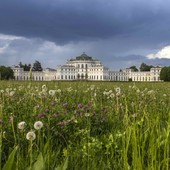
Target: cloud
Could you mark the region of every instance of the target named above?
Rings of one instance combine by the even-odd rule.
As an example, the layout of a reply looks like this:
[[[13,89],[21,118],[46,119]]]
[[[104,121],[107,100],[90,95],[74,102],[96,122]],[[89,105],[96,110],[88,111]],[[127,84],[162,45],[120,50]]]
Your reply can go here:
[[[149,59],[162,59],[160,58],[170,59],[170,46],[167,46],[161,49],[161,50],[154,54],[155,53],[148,54],[146,57]]]
[[[146,41],[156,44],[160,41],[169,41],[170,37],[169,26],[169,18],[170,12],[168,7],[170,4],[169,0],[151,0],[149,1],[145,0],[141,1],[137,0],[122,0],[118,1],[90,0],[55,0],[51,1],[45,0],[37,0],[35,1],[31,0],[27,1],[19,0],[7,1],[0,1],[0,24],[1,22],[0,32],[4,34],[8,34],[30,38],[40,38],[45,40],[54,42],[60,45],[68,44],[71,42],[75,42],[86,41],[87,43],[90,41],[96,41],[110,38],[117,39],[122,38],[130,41],[134,41],[138,40],[138,43],[133,44],[141,44],[144,46]],[[159,33],[164,32],[164,35]]]

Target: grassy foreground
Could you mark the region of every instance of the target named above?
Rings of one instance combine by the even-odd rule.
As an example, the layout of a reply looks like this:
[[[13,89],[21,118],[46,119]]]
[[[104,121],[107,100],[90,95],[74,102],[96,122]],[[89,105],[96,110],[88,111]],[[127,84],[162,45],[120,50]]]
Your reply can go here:
[[[155,170],[170,169],[170,83],[153,83],[91,82],[32,82],[0,81],[0,170],[67,170]]]

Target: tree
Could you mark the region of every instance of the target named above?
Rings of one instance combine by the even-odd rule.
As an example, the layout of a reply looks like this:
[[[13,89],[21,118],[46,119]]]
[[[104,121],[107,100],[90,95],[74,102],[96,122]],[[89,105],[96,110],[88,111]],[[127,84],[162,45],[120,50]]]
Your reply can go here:
[[[140,67],[140,71],[150,71],[150,70],[153,66],[152,65],[148,65],[144,63],[142,63]]]
[[[19,62],[19,67],[24,69],[24,71],[30,71],[31,67],[31,64],[22,64],[22,62]]]
[[[170,81],[170,66],[168,67],[163,67],[161,70],[160,75],[160,79],[164,81]]]
[[[139,70],[135,67],[137,66],[132,66],[128,68],[135,70],[133,71],[137,72]]]
[[[42,71],[41,63],[40,62],[36,60],[33,65],[33,69],[31,70],[36,71]]]
[[[0,66],[0,80],[5,80],[14,79],[14,73],[12,69],[10,67]]]

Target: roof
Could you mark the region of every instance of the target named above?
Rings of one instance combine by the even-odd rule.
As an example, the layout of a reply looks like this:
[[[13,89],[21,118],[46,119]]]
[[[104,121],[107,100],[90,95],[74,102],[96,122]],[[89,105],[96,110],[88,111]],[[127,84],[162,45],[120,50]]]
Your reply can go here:
[[[93,58],[85,54],[85,53],[84,51],[82,55],[81,53],[81,55],[76,57],[76,59],[70,59],[70,61],[81,60],[82,60],[85,61],[83,60],[90,61],[95,61],[92,59]]]

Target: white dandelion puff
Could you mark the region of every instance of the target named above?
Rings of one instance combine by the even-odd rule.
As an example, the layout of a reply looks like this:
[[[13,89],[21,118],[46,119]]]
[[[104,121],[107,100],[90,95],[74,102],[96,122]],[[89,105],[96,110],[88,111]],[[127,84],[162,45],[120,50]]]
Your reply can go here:
[[[38,121],[34,123],[34,128],[37,130],[41,129],[43,127],[43,123],[40,121]]]
[[[55,90],[49,90],[49,94],[50,96],[54,96],[56,92]]]
[[[26,138],[26,139],[31,141],[35,140],[36,136],[36,134],[32,131],[31,131],[27,133]]]
[[[23,121],[19,123],[18,124],[18,129],[23,130],[25,128],[26,124],[26,123],[27,122]]]

